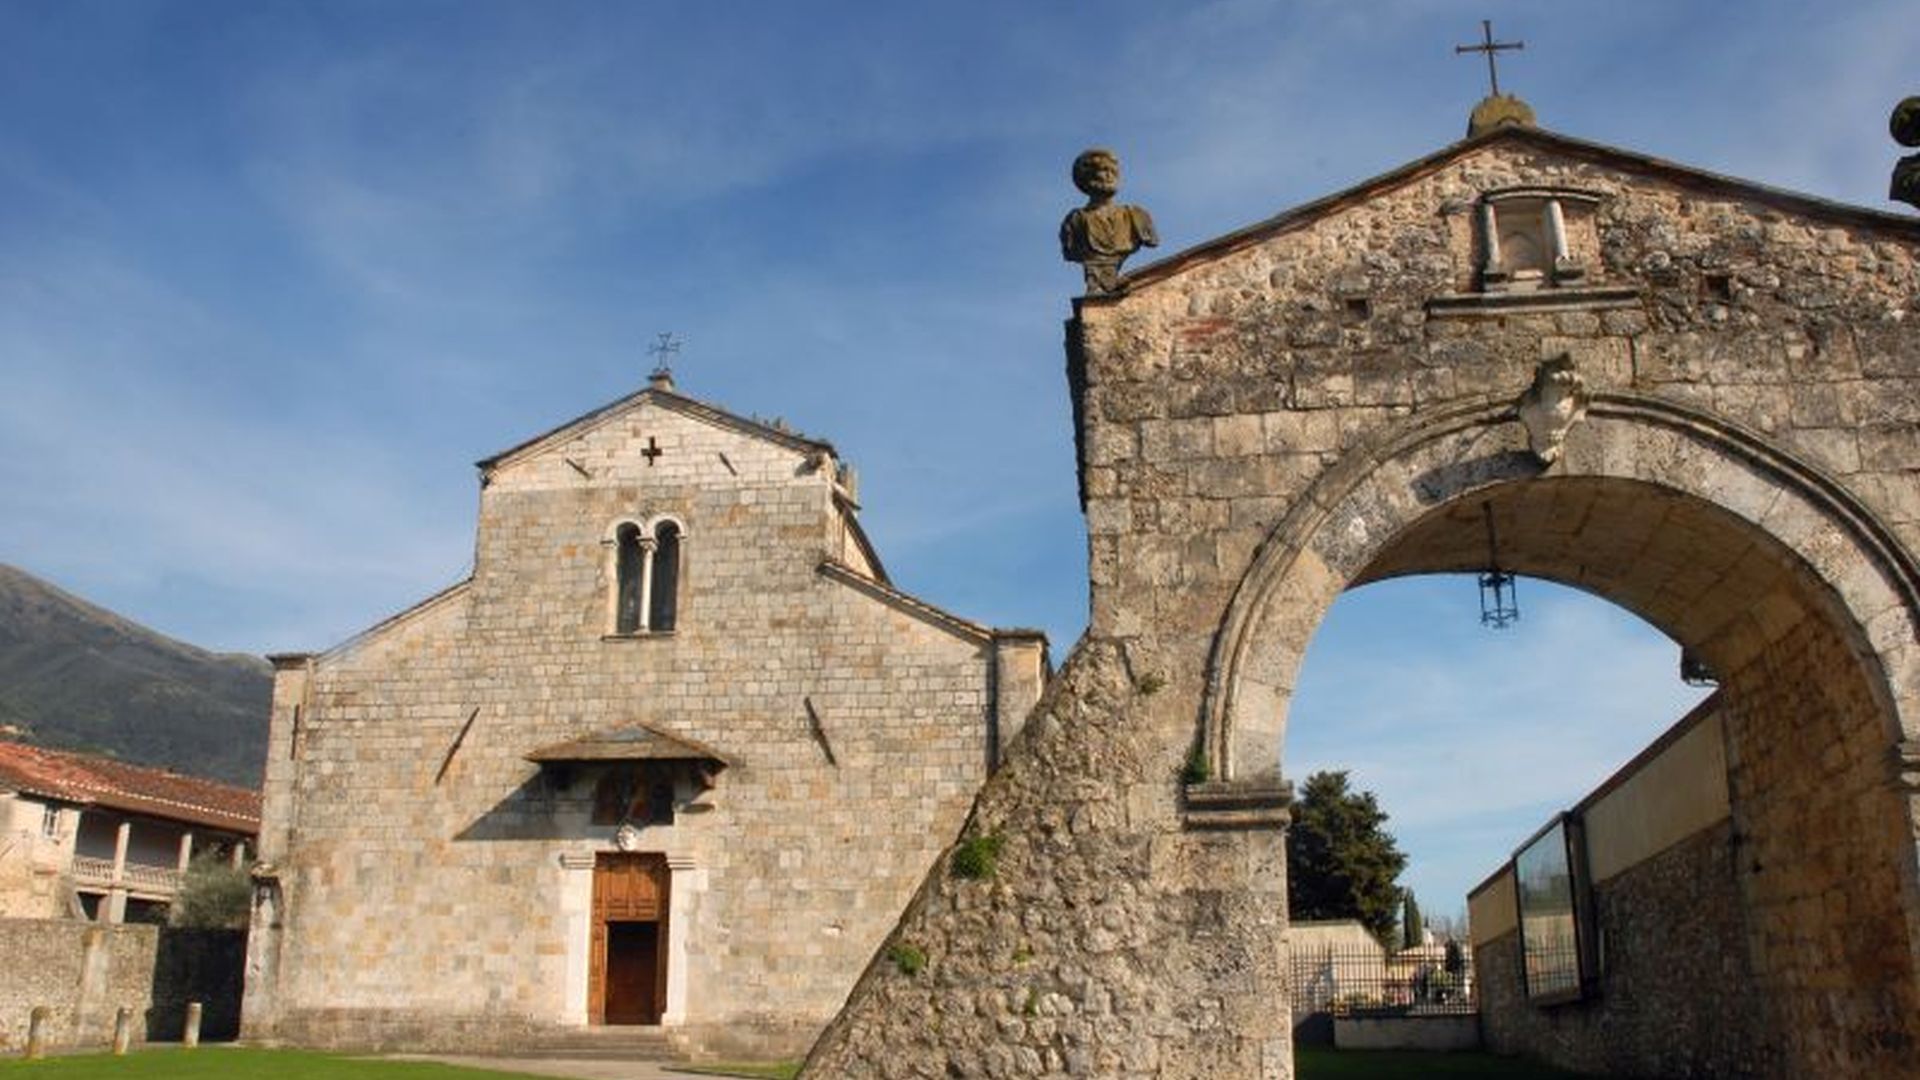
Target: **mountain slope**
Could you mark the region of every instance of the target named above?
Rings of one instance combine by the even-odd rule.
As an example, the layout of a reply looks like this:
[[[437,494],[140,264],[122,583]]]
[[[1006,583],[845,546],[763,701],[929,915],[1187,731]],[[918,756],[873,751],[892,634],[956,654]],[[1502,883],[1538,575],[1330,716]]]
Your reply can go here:
[[[44,745],[107,754],[129,761],[252,786],[260,783],[271,689],[270,667],[260,658],[234,654],[215,654],[162,635],[87,602],[11,566],[0,564],[0,725],[22,728],[22,737]]]

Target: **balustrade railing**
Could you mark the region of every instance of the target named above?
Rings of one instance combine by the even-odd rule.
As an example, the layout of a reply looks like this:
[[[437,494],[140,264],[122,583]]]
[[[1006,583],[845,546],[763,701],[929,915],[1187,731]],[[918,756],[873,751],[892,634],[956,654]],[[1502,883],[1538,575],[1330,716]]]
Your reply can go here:
[[[114,882],[114,863],[113,859],[75,855],[72,861],[72,874],[76,880],[83,883],[109,885]]]
[[[72,875],[77,884],[108,887],[120,885],[151,892],[172,893],[178,891],[182,875],[178,868],[154,866],[129,862],[122,866],[120,876],[116,880],[114,860],[105,858],[74,855],[71,866]]]
[[[128,863],[124,868],[123,881],[131,886],[148,890],[171,893],[178,890],[182,875],[177,868]]]

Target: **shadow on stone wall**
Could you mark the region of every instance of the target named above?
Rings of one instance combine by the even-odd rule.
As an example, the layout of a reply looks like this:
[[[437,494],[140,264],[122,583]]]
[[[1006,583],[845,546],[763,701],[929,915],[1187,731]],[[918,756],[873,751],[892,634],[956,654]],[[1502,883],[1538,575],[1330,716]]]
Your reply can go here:
[[[188,1001],[203,1003],[202,1040],[227,1040],[237,1037],[245,966],[246,931],[191,930],[131,924],[99,924],[78,920],[0,919],[0,1053],[24,1048],[30,1012],[41,1005],[51,1009],[48,1037],[51,1048],[103,1048],[111,1042],[115,1015],[120,1008],[130,1009],[135,1020],[134,1037],[142,1041],[179,1041],[182,1037]]]
[[[152,997],[146,1012],[146,1038],[151,1041],[179,1041],[183,1034],[188,1002],[199,1001],[203,1006],[201,1033],[202,1041],[229,1041],[238,1038],[245,964],[247,932],[242,930],[214,930],[162,927],[158,932],[152,969]]]

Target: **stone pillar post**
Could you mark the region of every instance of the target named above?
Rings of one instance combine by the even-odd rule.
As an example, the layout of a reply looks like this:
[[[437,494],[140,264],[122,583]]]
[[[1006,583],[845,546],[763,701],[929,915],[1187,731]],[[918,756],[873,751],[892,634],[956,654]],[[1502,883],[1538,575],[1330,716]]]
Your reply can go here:
[[[130,839],[131,821],[123,819],[117,827],[113,861],[112,884],[103,904],[104,914],[102,921],[118,924],[124,921],[127,898],[127,891],[124,883],[127,855]]]
[[[233,845],[230,852],[230,864],[233,869],[238,870],[245,866],[247,845],[245,839],[238,839]]]
[[[592,885],[595,856],[591,851],[563,852],[557,859],[562,873],[557,905],[566,931],[566,949],[563,1000],[560,1013],[563,1024],[586,1027],[591,1021],[589,990],[592,943]]]
[[[687,951],[694,894],[704,890],[706,874],[698,868],[693,856],[686,854],[667,854],[667,862],[670,875],[667,920],[667,980],[666,999],[661,1022],[665,1027],[685,1024],[688,979]]]
[[[123,880],[128,849],[130,840],[131,822],[123,819],[117,827],[113,865],[113,882],[117,885]]]
[[[250,1039],[271,1038],[279,1015],[280,939],[289,897],[283,892],[278,863],[286,859],[299,768],[300,730],[304,711],[310,709],[311,656],[307,654],[281,654],[268,657],[275,669],[262,802],[261,825],[256,852],[261,861],[253,870],[254,900],[247,950],[242,1017],[242,1032]]]
[[[179,870],[183,873],[187,870],[191,860],[194,836],[191,829],[182,833],[180,838],[177,863]]]
[[[131,1022],[132,1012],[130,1007],[123,1005],[116,1008],[111,1052],[115,1055],[125,1055],[130,1047],[132,1032]]]
[[[991,677],[993,705],[989,730],[988,763],[990,770],[997,769],[1009,746],[1022,729],[1045,684],[1047,640],[1040,631],[1015,629],[994,631]]]
[[[49,1006],[41,1005],[32,1007],[29,1020],[29,1029],[25,1055],[29,1059],[39,1059],[45,1056],[51,1013]]]
[[[199,1045],[203,1011],[203,1004],[198,1001],[191,1001],[187,1006],[185,1024],[182,1037],[183,1048],[190,1049],[195,1048]]]

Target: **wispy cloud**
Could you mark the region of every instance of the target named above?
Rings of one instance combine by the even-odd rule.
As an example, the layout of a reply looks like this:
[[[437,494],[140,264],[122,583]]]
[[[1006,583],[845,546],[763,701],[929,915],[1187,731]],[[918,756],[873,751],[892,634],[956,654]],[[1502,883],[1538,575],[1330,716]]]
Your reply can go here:
[[[1579,800],[1705,695],[1678,680],[1678,648],[1668,638],[1626,611],[1576,591],[1529,579],[1521,583],[1523,621],[1504,633],[1481,629],[1472,578],[1448,576],[1383,582],[1343,595],[1319,630],[1301,672],[1286,738],[1286,770],[1297,778],[1321,768],[1351,769],[1355,786],[1377,792],[1403,848],[1415,856],[1407,880],[1436,906],[1455,904],[1548,814]],[[1474,846],[1460,843],[1462,832],[1476,836]]]

